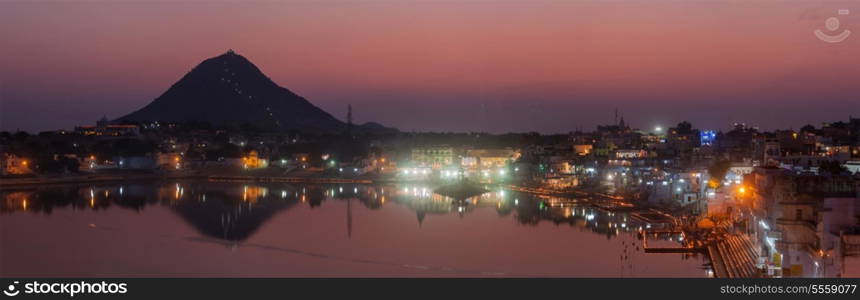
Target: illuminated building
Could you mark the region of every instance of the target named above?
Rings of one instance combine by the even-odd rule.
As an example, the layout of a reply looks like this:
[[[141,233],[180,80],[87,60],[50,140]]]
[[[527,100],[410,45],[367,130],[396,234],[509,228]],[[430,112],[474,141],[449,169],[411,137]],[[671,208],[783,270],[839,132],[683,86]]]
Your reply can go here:
[[[430,167],[436,169],[446,166],[452,165],[454,162],[454,151],[453,147],[445,146],[431,146],[427,147],[417,147],[412,149],[412,162],[415,166],[426,167]]]
[[[520,155],[518,152],[508,148],[509,149],[479,149],[467,150],[466,154],[461,163],[463,167],[470,169],[494,169],[506,167],[508,163],[515,161]]]
[[[75,127],[75,133],[82,135],[109,136],[135,136],[140,134],[138,125],[130,125],[110,124],[110,121],[105,117],[96,122],[96,125],[83,125]]]
[[[708,145],[712,145],[716,138],[716,132],[712,130],[703,130],[701,131],[700,132],[700,145],[704,146]]]
[[[243,167],[247,169],[258,168],[263,168],[268,167],[268,160],[259,157],[258,152],[253,150],[245,157],[243,157]]]
[[[15,175],[28,174],[32,173],[31,162],[25,158],[17,156],[13,154],[6,154],[2,160],[2,171],[4,175],[6,174]]]

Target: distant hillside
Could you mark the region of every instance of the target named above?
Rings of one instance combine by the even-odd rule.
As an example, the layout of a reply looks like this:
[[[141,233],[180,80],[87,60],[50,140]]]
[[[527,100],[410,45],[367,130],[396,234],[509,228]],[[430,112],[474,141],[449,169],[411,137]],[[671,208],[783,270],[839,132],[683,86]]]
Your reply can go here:
[[[202,121],[217,125],[239,125],[248,124],[261,128],[280,130],[297,130],[305,132],[342,132],[347,128],[346,124],[287,89],[277,85],[246,58],[231,51],[227,53],[205,60],[169,88],[166,92],[144,107],[117,120],[120,121]],[[374,123],[354,126],[354,132],[389,132],[397,130]]]

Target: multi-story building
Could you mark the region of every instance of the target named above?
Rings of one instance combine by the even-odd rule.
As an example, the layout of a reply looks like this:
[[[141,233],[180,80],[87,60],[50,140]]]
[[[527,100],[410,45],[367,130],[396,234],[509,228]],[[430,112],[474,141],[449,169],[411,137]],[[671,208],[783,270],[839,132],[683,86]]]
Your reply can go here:
[[[494,169],[505,168],[510,163],[516,160],[519,156],[518,152],[510,148],[503,149],[475,149],[467,150],[466,153],[461,162],[462,166],[467,169]]]
[[[760,232],[762,248],[762,256],[776,271],[774,275],[788,277],[838,276],[843,268],[842,264],[834,260],[845,260],[842,241],[844,231],[857,226],[860,215],[860,201],[857,194],[859,179],[853,176],[820,176],[796,173],[788,170],[772,168],[757,168],[752,175],[751,188],[755,193],[753,206],[761,217]]]
[[[424,147],[416,147],[412,149],[411,156],[412,164],[416,167],[429,167],[435,169],[437,169],[455,164],[455,151],[453,147],[447,146],[426,146]]]

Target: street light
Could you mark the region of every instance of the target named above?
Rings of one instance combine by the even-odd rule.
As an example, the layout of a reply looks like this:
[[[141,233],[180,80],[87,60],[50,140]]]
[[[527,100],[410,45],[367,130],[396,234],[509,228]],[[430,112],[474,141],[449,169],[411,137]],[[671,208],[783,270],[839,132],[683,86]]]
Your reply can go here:
[[[662,127],[660,126],[656,126],[655,128],[655,132],[657,133],[661,133],[662,131]]]

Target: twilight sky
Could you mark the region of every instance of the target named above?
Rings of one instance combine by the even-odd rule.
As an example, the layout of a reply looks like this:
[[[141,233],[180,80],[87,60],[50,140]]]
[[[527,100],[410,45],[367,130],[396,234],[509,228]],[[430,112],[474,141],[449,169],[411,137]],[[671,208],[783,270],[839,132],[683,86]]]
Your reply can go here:
[[[612,122],[615,108],[634,126],[645,129],[689,120],[698,128],[725,129],[733,122],[746,122],[766,129],[787,128],[860,116],[860,0],[522,0],[472,0],[162,1],[104,0],[32,1],[0,0],[0,130],[50,130],[91,123],[102,116],[118,117],[148,104],[199,62],[232,48],[252,61],[273,80],[343,120],[348,102],[352,104],[356,122],[374,121],[403,130],[519,132],[525,131],[562,132]],[[812,33],[817,29],[835,35],[848,28],[853,34],[841,43],[823,43]],[[842,25],[834,32],[824,26],[828,17],[837,17]],[[838,9],[849,9],[849,15],[838,15]]]

